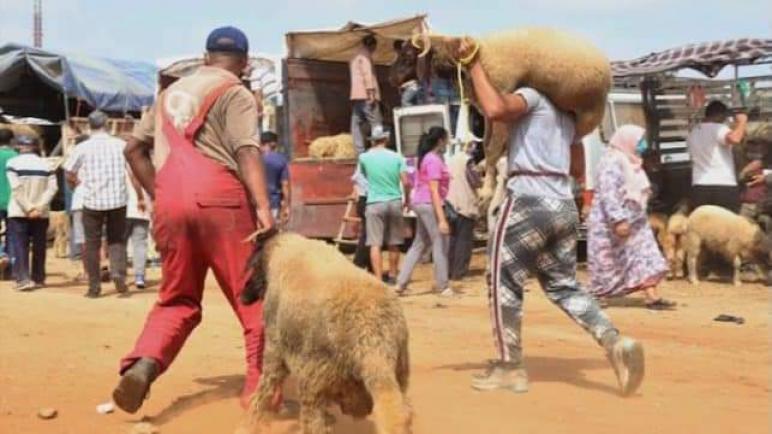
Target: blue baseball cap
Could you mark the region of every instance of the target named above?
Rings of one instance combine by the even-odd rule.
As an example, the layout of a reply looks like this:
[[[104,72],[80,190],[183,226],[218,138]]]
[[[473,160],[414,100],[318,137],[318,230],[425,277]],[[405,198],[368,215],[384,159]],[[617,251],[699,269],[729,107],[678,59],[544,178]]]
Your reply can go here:
[[[248,40],[245,34],[240,30],[231,26],[216,28],[208,36],[205,49],[209,52],[232,52],[236,53],[247,54],[249,49]]]

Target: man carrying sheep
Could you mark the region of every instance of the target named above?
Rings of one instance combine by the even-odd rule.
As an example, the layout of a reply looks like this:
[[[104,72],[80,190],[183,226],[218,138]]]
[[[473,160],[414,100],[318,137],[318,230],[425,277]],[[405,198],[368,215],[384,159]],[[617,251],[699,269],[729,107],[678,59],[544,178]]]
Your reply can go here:
[[[558,110],[546,96],[531,88],[521,88],[512,94],[502,94],[493,85],[478,59],[474,40],[466,38],[459,45],[457,56],[466,62],[479,105],[488,119],[510,124],[511,135],[509,140],[507,198],[501,207],[491,243],[491,272],[490,287],[491,315],[499,357],[484,375],[474,379],[473,388],[484,391],[502,389],[522,393],[529,390],[522,349],[521,324],[525,280],[530,272],[535,274],[548,298],[593,336],[605,350],[617,377],[623,395],[633,394],[643,381],[644,359],[642,345],[632,339],[621,336],[595,300],[582,289],[576,279],[576,230],[578,218],[569,176],[571,147],[575,140],[575,121],[572,114]]]

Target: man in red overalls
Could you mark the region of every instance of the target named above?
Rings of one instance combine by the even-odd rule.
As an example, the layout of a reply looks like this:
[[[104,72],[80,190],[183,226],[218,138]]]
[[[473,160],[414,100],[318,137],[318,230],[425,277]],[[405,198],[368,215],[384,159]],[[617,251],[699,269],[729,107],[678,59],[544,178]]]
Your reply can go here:
[[[255,99],[239,78],[247,66],[248,40],[240,30],[230,27],[215,29],[207,39],[205,65],[191,75],[180,79],[160,94],[155,107],[142,118],[128,143],[125,153],[130,166],[143,187],[155,199],[154,236],[162,258],[163,280],[158,299],[132,352],[121,361],[121,379],[113,394],[115,405],[132,414],[140,408],[153,381],[168,368],[201,318],[201,302],[207,270],[211,269],[244,329],[247,369],[246,380],[242,394],[242,406],[257,386],[262,362],[263,341],[262,308],[260,304],[245,306],[237,301],[246,281],[245,267],[254,245],[245,241],[257,226],[269,230],[273,225],[257,137],[258,115]],[[153,147],[152,161],[148,155]]]

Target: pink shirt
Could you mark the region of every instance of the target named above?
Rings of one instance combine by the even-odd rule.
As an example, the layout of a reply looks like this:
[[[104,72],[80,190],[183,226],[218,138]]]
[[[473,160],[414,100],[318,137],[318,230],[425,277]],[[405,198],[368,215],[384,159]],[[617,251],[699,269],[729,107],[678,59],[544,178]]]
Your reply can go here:
[[[412,204],[431,204],[431,191],[429,185],[429,181],[439,181],[439,191],[440,197],[443,201],[447,197],[450,180],[450,176],[448,168],[441,156],[434,152],[430,152],[424,157],[420,167],[415,176],[415,183],[412,195]]]
[[[351,89],[350,100],[367,100],[367,90],[374,90],[376,100],[380,101],[380,93],[378,84],[370,54],[366,49],[362,48],[354,57],[350,62]]]

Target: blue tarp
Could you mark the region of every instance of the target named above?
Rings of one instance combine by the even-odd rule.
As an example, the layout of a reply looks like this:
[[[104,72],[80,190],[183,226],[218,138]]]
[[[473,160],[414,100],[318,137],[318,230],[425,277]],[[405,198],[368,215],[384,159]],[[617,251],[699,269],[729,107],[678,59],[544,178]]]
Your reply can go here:
[[[0,48],[0,92],[7,92],[23,84],[25,70],[30,70],[43,82],[70,97],[82,100],[91,106],[105,111],[118,112],[140,111],[143,107],[153,104],[158,69],[150,63],[115,60],[78,55],[66,55],[15,44],[8,44]]]

